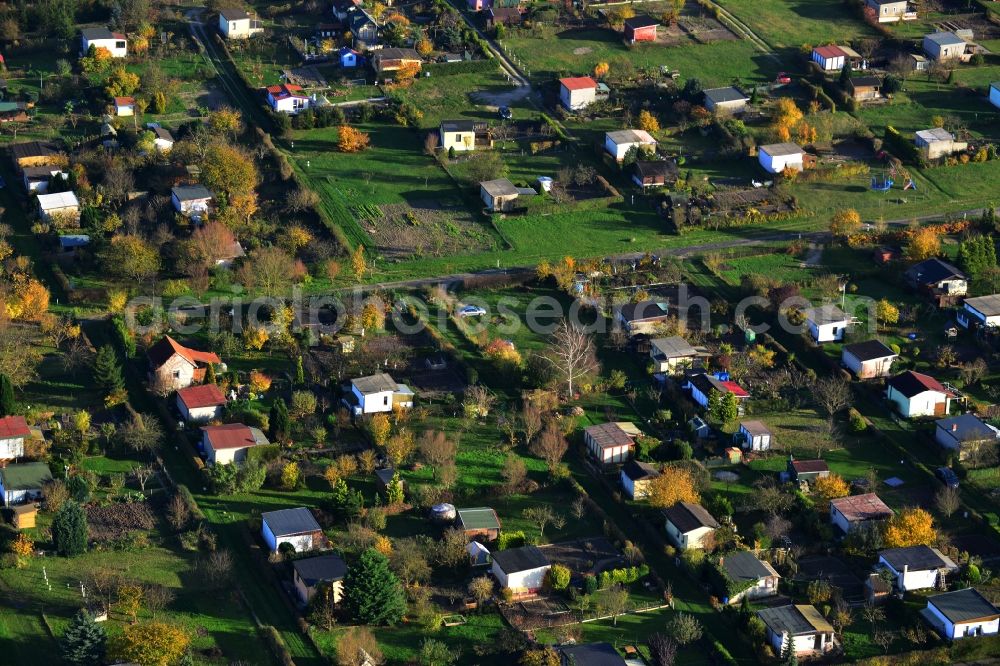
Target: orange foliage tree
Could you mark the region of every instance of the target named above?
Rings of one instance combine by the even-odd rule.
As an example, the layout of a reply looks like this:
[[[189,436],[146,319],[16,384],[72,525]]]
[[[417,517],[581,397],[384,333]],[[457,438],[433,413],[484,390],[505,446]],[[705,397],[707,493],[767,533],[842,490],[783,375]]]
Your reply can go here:
[[[338,148],[341,152],[352,153],[360,152],[368,148],[370,141],[368,134],[347,125],[341,125],[338,131]]]
[[[933,525],[933,518],[926,510],[919,508],[909,508],[901,511],[888,520],[885,525],[883,535],[885,546],[889,548],[896,548],[923,545],[931,545],[937,541],[937,533]]]
[[[688,470],[675,467],[666,467],[657,478],[653,479],[648,488],[648,498],[651,505],[658,508],[667,508],[681,501],[694,503],[699,501],[699,496],[693,478]]]

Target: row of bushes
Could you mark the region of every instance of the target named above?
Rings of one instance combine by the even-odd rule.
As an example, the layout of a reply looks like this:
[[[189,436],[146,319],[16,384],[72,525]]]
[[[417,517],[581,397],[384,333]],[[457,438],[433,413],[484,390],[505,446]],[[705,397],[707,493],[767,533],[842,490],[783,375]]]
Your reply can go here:
[[[630,584],[635,582],[648,575],[650,570],[647,564],[640,564],[642,565],[614,569],[603,571],[597,576],[597,580],[599,589],[605,589],[616,584]]]

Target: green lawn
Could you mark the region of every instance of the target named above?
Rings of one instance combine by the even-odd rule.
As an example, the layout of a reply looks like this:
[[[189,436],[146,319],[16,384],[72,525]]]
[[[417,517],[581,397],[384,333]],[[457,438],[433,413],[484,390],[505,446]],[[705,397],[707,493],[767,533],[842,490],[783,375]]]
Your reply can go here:
[[[745,23],[757,34],[777,50],[792,52],[803,44],[818,45],[830,43],[843,43],[862,37],[875,36],[874,31],[861,20],[853,8],[842,3],[795,0],[719,0],[719,4]]]
[[[757,51],[748,42],[736,40],[702,44],[691,43],[673,47],[647,44],[629,48],[621,41],[621,35],[606,29],[595,28],[563,31],[548,39],[535,38],[526,32],[503,40],[503,47],[529,65],[531,78],[544,81],[567,75],[583,75],[591,72],[597,63],[606,62],[614,67],[616,63],[627,63],[637,69],[659,69],[662,65],[679,72],[682,79],[697,77],[708,87],[728,84],[736,78],[748,83],[772,80],[780,67],[776,62]]]

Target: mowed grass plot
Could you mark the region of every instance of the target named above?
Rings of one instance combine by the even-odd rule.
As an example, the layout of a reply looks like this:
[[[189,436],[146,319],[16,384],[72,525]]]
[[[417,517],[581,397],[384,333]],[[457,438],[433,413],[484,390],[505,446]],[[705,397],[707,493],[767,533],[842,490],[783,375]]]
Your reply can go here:
[[[819,45],[829,43],[841,43],[864,37],[874,36],[875,32],[862,22],[853,8],[841,3],[810,0],[719,0],[719,4],[749,26],[754,32],[777,50],[796,48],[803,44]]]
[[[320,206],[329,218],[340,224],[351,242],[370,248],[377,246],[355,213],[358,206],[400,205],[419,206],[428,202],[441,206],[465,208],[469,205],[440,166],[423,153],[418,134],[411,129],[393,125],[368,124],[357,127],[370,135],[370,147],[361,154],[342,153],[337,148],[338,128],[328,128],[295,132],[290,155],[296,167],[320,196]],[[484,235],[491,235],[489,228],[484,225],[481,230]]]
[[[527,65],[533,78],[545,80],[567,75],[580,75],[592,72],[595,65],[601,62],[631,64],[634,68],[657,69],[663,66],[679,72],[682,79],[697,77],[706,85],[724,85],[736,78],[746,82],[772,80],[780,67],[777,62],[756,50],[746,41],[722,41],[709,44],[698,44],[670,47],[651,44],[628,47],[622,42],[621,35],[606,29],[566,30],[547,40],[520,35],[503,40],[503,46]]]

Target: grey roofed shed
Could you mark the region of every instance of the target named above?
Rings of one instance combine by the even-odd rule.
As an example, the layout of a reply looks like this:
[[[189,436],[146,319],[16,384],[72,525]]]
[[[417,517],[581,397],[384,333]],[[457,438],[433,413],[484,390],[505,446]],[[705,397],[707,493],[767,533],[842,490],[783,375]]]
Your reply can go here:
[[[494,561],[504,573],[509,574],[544,567],[550,564],[549,560],[537,546],[530,545],[522,547],[498,551],[492,554]]]
[[[716,104],[739,101],[747,101],[749,98],[741,91],[734,87],[731,86],[727,87],[704,90],[705,98]]]
[[[193,201],[213,198],[212,192],[202,185],[189,185],[187,186],[179,186],[172,188],[172,194],[180,201]]]
[[[321,527],[308,509],[299,506],[299,508],[285,509],[263,513],[261,517],[275,537],[289,536],[321,531]]]
[[[796,606],[790,604],[785,606],[761,609],[757,614],[773,632],[778,634],[789,633],[793,635],[813,633],[815,629],[805,618]]]
[[[772,157],[796,155],[803,153],[803,149],[795,143],[787,142],[782,143],[770,144],[759,147],[762,150]]]
[[[748,551],[738,551],[722,557],[721,564],[729,576],[737,583],[750,582],[777,575],[773,568],[760,560],[752,553]]]
[[[684,358],[699,355],[698,350],[691,345],[688,341],[681,337],[676,336],[665,338],[658,338],[651,341],[650,344],[667,359],[676,358]]]
[[[895,548],[878,552],[879,556],[885,560],[897,571],[903,571],[904,567],[908,567],[912,571],[919,571],[944,568],[956,568],[955,563],[935,549],[925,545],[920,545],[909,547]]]
[[[986,599],[975,588],[966,588],[966,589],[935,595],[928,597],[928,604],[932,604],[936,608],[953,624],[986,618],[1000,615],[1000,610]]]
[[[518,190],[511,181],[505,178],[495,179],[496,180],[485,181],[480,184],[483,190],[492,197],[514,196],[518,195]]]
[[[312,587],[321,582],[342,580],[346,576],[347,566],[341,557],[335,554],[319,556],[296,560],[291,564],[307,587]]]
[[[1000,293],[982,296],[965,299],[965,304],[987,317],[1000,315]],[[996,84],[1000,90],[1000,84]]]
[[[374,375],[352,379],[351,384],[363,395],[373,394],[388,391],[397,391],[398,385],[391,376],[385,373],[379,373]]]
[[[663,511],[666,517],[680,532],[685,533],[702,527],[719,528],[720,526],[711,514],[701,505],[687,502],[680,502]]]

